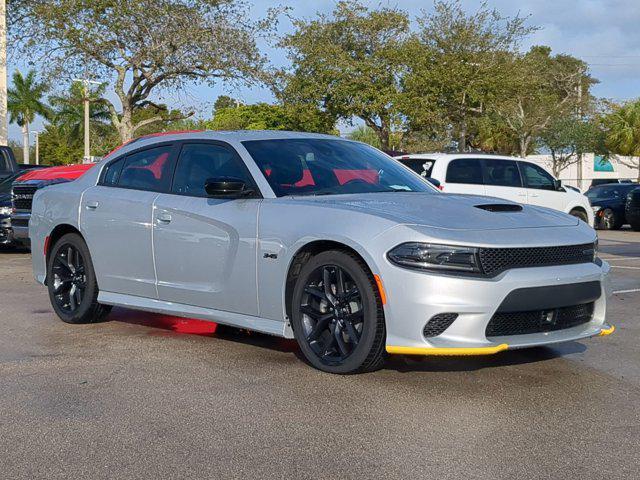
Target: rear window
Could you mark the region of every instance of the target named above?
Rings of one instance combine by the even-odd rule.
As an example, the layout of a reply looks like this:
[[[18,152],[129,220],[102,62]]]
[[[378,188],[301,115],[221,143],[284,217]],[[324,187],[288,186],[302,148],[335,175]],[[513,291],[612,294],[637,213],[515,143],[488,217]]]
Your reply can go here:
[[[446,183],[475,184],[483,184],[483,178],[481,161],[478,159],[468,159],[457,159],[450,162],[448,166],[446,178]]]
[[[415,172],[424,177],[431,177],[433,168],[436,160],[429,159],[401,158],[400,162]]]

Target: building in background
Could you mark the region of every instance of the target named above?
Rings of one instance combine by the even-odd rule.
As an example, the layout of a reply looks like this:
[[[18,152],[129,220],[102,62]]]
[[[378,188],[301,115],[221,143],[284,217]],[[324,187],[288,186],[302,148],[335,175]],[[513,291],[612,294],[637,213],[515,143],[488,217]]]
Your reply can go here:
[[[622,163],[617,156],[605,157],[590,153],[583,155],[581,173],[577,162],[562,170],[558,178],[568,185],[576,187],[585,192],[590,186],[593,179],[609,179],[613,180],[620,179],[636,181],[638,177],[638,170]],[[529,155],[526,159],[541,166],[550,172],[553,172],[551,155]],[[637,163],[640,159],[628,157],[621,157],[623,161],[629,164]]]

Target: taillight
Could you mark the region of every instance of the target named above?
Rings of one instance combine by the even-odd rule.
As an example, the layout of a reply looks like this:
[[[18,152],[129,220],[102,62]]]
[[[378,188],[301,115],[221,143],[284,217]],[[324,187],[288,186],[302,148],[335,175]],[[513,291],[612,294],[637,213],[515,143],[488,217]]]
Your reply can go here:
[[[442,191],[444,190],[444,186],[441,184],[440,186],[439,184],[437,188]]]

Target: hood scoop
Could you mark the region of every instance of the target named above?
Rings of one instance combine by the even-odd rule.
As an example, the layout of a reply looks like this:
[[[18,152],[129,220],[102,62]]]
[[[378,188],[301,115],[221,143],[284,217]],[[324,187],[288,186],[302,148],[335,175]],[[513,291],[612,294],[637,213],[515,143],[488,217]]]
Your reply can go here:
[[[516,204],[484,204],[482,205],[476,205],[473,207],[485,210],[491,212],[519,212],[523,210],[523,206]]]

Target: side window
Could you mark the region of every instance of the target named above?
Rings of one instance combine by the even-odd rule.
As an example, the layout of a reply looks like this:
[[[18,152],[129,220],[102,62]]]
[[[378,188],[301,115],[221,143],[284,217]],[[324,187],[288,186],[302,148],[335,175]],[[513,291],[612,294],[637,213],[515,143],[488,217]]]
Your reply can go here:
[[[205,185],[206,179],[227,177],[243,180],[250,185],[254,185],[242,161],[231,148],[214,144],[185,144],[181,150],[173,181],[172,193],[201,197],[206,197]]]
[[[526,187],[534,189],[551,190],[556,190],[554,178],[542,168],[534,164],[524,162],[520,162]]]
[[[122,168],[124,164],[125,158],[121,158],[111,163],[107,166],[103,175],[101,185],[110,186],[117,186],[118,182]]]
[[[513,187],[522,187],[522,183],[517,163],[510,160],[484,159],[484,181],[485,185]]]
[[[431,177],[431,173],[433,169],[435,162],[434,160],[426,159],[401,159],[400,161],[406,166],[415,172],[424,177]]]
[[[469,159],[465,158],[453,160],[449,163],[446,176],[446,182],[449,183],[474,184],[483,184],[483,178],[481,162],[479,159]]]
[[[144,150],[127,156],[122,170],[118,182],[119,187],[153,191],[163,191],[167,189],[170,183],[171,174],[170,161],[171,145],[167,145]]]

